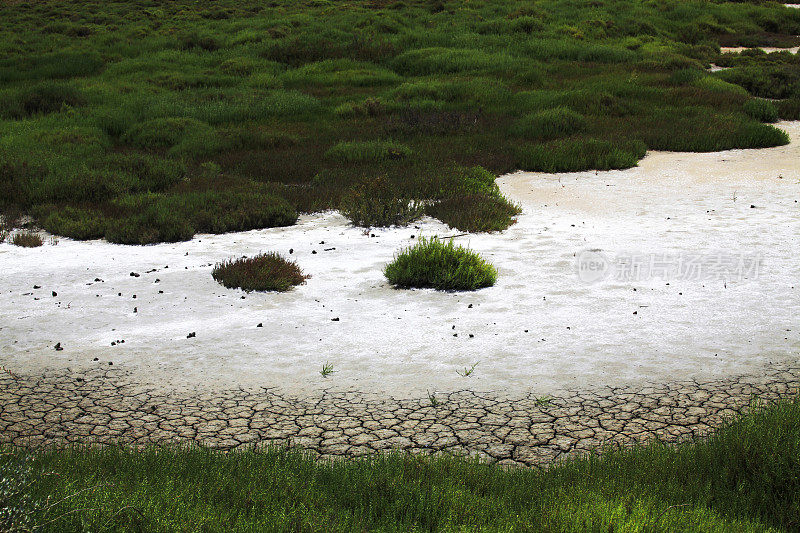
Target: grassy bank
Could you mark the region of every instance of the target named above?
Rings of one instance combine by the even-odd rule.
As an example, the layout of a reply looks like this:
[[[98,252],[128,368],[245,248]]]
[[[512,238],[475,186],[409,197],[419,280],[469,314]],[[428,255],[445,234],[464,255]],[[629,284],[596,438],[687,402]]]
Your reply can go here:
[[[219,232],[293,224],[299,213],[358,204],[359,182],[387,180],[397,198],[385,205],[425,205],[427,212],[462,230],[498,230],[511,223],[513,209],[495,195],[470,190],[466,170],[482,166],[493,175],[516,169],[558,171],[631,167],[649,149],[700,151],[780,145],[787,136],[760,120],[775,120],[775,113],[748,105],[753,96],[787,99],[775,109],[784,118],[797,117],[800,63],[788,55],[720,57],[719,45],[794,45],[800,32],[800,11],[769,2],[711,2],[695,0],[573,2],[566,0],[515,1],[391,0],[288,1],[220,0],[208,6],[185,0],[163,3],[134,0],[113,3],[36,1],[0,4],[0,209],[10,221],[27,212],[48,231],[81,239],[103,237],[115,242],[134,244],[188,239],[196,232]],[[367,225],[405,219],[406,212],[356,220]],[[733,67],[713,75],[703,70],[712,60]]]
[[[753,410],[747,415],[730,423],[705,440],[670,447],[659,443],[560,464],[545,470],[503,468],[455,458],[421,458],[386,455],[377,458],[318,463],[295,452],[278,451],[221,453],[205,449],[151,449],[144,451],[116,448],[39,452],[6,450],[0,458],[0,522],[15,512],[17,525],[42,525],[43,531],[282,531],[800,531],[800,401],[795,399]]]

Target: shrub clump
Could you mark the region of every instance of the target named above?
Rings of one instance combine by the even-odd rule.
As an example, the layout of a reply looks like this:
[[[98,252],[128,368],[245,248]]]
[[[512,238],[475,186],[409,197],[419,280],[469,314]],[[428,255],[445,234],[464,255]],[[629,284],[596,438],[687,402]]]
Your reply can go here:
[[[501,195],[473,194],[471,195],[447,198],[427,206],[424,212],[430,216],[436,218],[453,228],[468,232],[482,232],[503,231],[514,223],[514,217],[521,213],[521,209]]]
[[[533,140],[545,140],[565,136],[585,130],[587,122],[583,115],[565,107],[560,107],[527,115],[523,117],[512,126],[511,132],[517,136]]]
[[[777,106],[780,118],[787,120],[800,120],[800,97],[780,101]]]
[[[461,246],[456,246],[450,239],[446,244],[435,238],[421,238],[418,244],[401,251],[390,264],[385,267],[384,274],[391,284],[403,288],[433,288],[439,290],[473,290],[494,285],[498,271],[478,254]]]
[[[106,238],[111,242],[122,244],[145,244],[183,241],[191,239],[195,233],[222,233],[232,231],[245,231],[251,229],[293,225],[297,219],[297,211],[284,199],[264,191],[221,191],[210,190],[181,194],[148,194],[130,195],[114,202],[114,208],[127,215],[107,225]]]
[[[12,244],[17,246],[30,248],[42,246],[43,242],[41,237],[37,233],[27,232],[23,232],[17,233],[13,236],[11,240]]]
[[[600,170],[622,169],[636,166],[639,159],[645,156],[646,150],[645,144],[639,141],[619,144],[597,139],[574,140],[557,141],[541,145],[537,145],[520,150],[518,155],[520,166],[523,170],[549,172],[573,172],[593,169]]]
[[[106,224],[100,212],[90,209],[76,208],[68,206],[61,210],[53,212],[44,218],[42,224],[45,229],[51,233],[68,237],[78,240],[85,240],[102,238],[105,234],[106,228]]]
[[[772,102],[765,100],[753,99],[746,102],[742,108],[745,114],[758,121],[761,122],[773,123],[778,121],[779,115],[778,110]]]
[[[374,179],[365,179],[350,189],[343,195],[340,205],[340,212],[349,219],[354,225],[366,227],[386,227],[394,225],[405,225],[420,217],[423,213],[423,206],[418,202],[402,195],[398,191],[386,178],[379,177]]]
[[[304,284],[310,276],[304,274],[300,268],[295,262],[285,259],[275,252],[270,252],[248,258],[244,257],[219,263],[213,269],[212,276],[215,280],[227,288],[240,288],[246,291],[287,291],[297,285]]]

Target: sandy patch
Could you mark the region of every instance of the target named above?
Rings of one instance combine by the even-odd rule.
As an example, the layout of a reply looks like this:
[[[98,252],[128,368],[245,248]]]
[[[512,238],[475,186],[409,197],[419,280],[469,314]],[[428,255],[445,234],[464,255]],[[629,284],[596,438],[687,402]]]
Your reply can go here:
[[[793,54],[797,54],[800,49],[800,47],[783,48],[773,47],[757,47],[767,53],[771,53],[785,51]],[[721,47],[720,49],[721,53],[738,53],[742,52],[753,48],[749,47]]]
[[[456,234],[430,218],[408,228],[377,230],[366,236],[336,212],[303,217],[297,226],[222,235],[200,235],[190,242],[134,247],[61,239],[59,244],[29,250],[0,243],[0,364],[23,373],[49,368],[84,368],[112,364],[169,388],[274,387],[294,393],[349,388],[401,396],[462,389],[515,393],[530,391],[543,394],[561,388],[724,377],[759,371],[766,363],[796,361],[800,347],[800,163],[800,122],[780,124],[793,138],[789,147],[701,154],[651,152],[636,169],[562,174],[516,173],[499,178],[501,189],[524,207],[518,223],[502,234],[462,236],[459,241],[483,253],[501,270],[497,286],[468,294],[394,290],[387,285],[380,270],[399,248],[414,243],[419,236]],[[611,276],[590,284],[577,276],[576,257],[590,248],[614,265],[620,257],[660,257],[674,263],[697,255],[706,266],[715,258],[760,259],[759,270],[702,279],[661,277],[655,270],[634,280]],[[312,276],[308,283],[287,294],[248,294],[223,288],[211,279],[211,266],[222,259],[272,250],[288,255]],[[318,374],[326,360],[338,371],[325,380]],[[477,362],[474,374],[464,379],[456,371]]]

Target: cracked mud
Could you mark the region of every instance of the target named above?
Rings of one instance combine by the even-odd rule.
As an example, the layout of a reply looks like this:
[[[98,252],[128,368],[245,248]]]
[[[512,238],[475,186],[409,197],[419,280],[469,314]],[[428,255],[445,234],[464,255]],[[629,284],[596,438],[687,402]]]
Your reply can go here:
[[[661,384],[564,391],[545,398],[531,394],[508,397],[464,391],[436,394],[435,407],[429,397],[402,399],[359,392],[325,392],[310,397],[291,397],[269,388],[232,390],[205,393],[169,392],[134,381],[129,373],[116,369],[96,369],[79,372],[56,370],[34,375],[0,374],[0,442],[24,446],[61,445],[72,443],[155,445],[190,442],[225,449],[268,444],[300,447],[322,457],[355,457],[391,450],[426,454],[440,452],[477,456],[491,462],[514,465],[541,465],[610,444],[628,445],[658,439],[670,442],[701,436],[750,405],[754,398],[770,401],[796,393],[800,382],[800,366],[770,366],[757,376],[743,376],[712,381],[685,381]]]

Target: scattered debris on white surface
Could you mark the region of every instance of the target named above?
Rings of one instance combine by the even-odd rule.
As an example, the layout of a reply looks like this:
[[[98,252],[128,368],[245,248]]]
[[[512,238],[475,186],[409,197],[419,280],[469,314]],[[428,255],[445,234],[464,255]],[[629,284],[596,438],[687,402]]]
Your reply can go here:
[[[472,293],[445,293],[428,290],[396,290],[387,285],[381,269],[401,247],[412,245],[421,236],[460,234],[429,218],[406,228],[374,229],[366,235],[335,212],[302,217],[297,226],[219,235],[198,235],[190,242],[137,247],[60,239],[59,244],[28,249],[0,243],[0,365],[16,372],[113,364],[168,388],[275,387],[299,393],[323,389],[351,389],[398,396],[469,388],[482,391],[544,393],[566,387],[599,386],[752,373],[772,362],[797,361],[800,344],[800,121],[778,124],[791,134],[792,144],[777,148],[709,153],[649,153],[636,169],[561,174],[517,173],[498,178],[502,191],[524,207],[517,223],[503,233],[462,236],[457,241],[480,252],[499,268],[498,285]],[[700,279],[687,275],[669,278],[651,267],[632,281],[613,276],[592,280],[580,275],[575,259],[588,251],[608,261],[634,257],[682,261],[692,257],[759,257],[759,270]],[[312,278],[289,293],[248,293],[223,288],[211,278],[211,268],[219,260],[273,250],[297,261]],[[326,361],[338,372],[324,379],[319,372]],[[473,374],[465,378],[457,372],[478,362]]]

